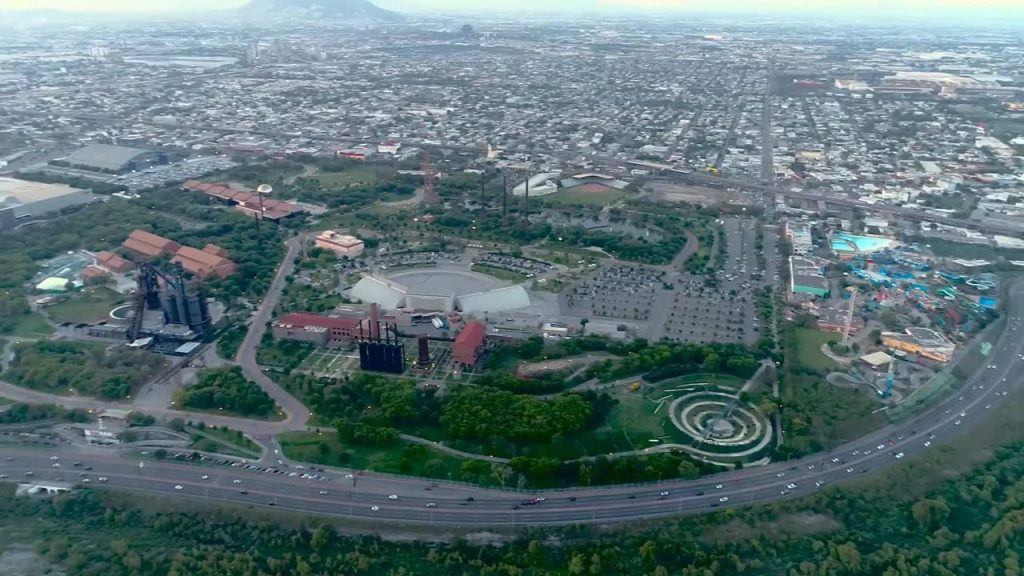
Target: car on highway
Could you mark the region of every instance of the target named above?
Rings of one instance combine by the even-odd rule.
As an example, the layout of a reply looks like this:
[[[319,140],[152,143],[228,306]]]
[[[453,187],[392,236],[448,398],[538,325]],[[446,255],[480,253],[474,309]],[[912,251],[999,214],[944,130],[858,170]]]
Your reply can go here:
[[[670,493],[667,491],[662,491],[659,493],[659,497],[662,499],[663,499],[669,496]]]
[[[428,502],[426,505],[427,508],[432,508],[436,507],[436,503],[434,502]]]
[[[326,490],[320,490],[319,493],[321,495],[327,495],[330,493]]]
[[[232,482],[235,484],[241,484],[242,482],[242,480],[238,479],[234,479]]]
[[[855,471],[854,470],[851,466],[850,468],[847,468],[846,471],[847,473],[851,473]]]
[[[179,491],[183,490],[183,486],[179,484],[174,486],[174,489]]]
[[[209,478],[209,476],[207,475],[202,475],[201,478],[203,480],[208,480]]]
[[[787,488],[791,490],[795,489],[799,486],[798,485],[794,483],[791,483],[787,485]]]
[[[724,496],[720,498],[719,497],[719,502],[727,502],[729,501],[729,497],[728,496]]]
[[[370,507],[370,510],[375,512],[380,510],[380,507],[376,505],[374,505]]]
[[[392,494],[388,496],[389,501],[390,500],[398,500],[399,498],[397,494]]]
[[[717,489],[721,489],[723,488],[723,484],[716,484],[715,487]]]
[[[100,476],[102,477],[98,477],[97,480],[98,481],[102,483],[106,483],[108,480],[108,478],[106,477]]]
[[[246,495],[248,494],[247,490],[246,490],[243,489],[238,492],[242,495]]]
[[[930,447],[932,443],[930,442],[932,441],[927,441],[923,443],[924,447]]]
[[[898,452],[900,453],[895,454],[895,458],[900,459],[902,459],[903,458],[905,454],[902,452]]]

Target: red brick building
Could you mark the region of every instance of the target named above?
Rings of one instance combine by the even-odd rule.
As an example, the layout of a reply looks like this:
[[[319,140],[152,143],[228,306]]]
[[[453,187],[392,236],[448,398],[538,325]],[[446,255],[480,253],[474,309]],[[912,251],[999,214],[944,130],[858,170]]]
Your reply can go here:
[[[318,346],[338,347],[354,340],[359,336],[359,328],[362,322],[362,318],[329,316],[319,314],[302,312],[283,315],[273,324],[272,331],[275,337],[281,339],[311,342]]]
[[[466,324],[455,340],[453,348],[453,361],[457,366],[470,367],[475,366],[485,343],[486,330],[486,326],[480,322],[473,321]]]
[[[122,247],[139,256],[147,259],[156,258],[167,255],[173,254],[181,248],[180,244],[171,240],[152,233],[141,230],[134,230],[122,244]]]

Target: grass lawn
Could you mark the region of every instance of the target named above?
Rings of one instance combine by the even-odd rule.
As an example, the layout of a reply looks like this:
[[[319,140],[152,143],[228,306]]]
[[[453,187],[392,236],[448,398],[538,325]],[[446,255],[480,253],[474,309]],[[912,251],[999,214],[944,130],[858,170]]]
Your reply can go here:
[[[696,374],[691,374],[669,379],[650,385],[650,387],[657,387],[658,391],[676,387],[687,384],[705,383],[715,385],[730,387],[739,389],[744,385],[745,380],[736,376],[726,374],[708,373],[700,373]]]
[[[355,184],[372,184],[378,181],[376,170],[372,167],[355,167],[341,172],[320,172],[311,179],[317,180],[324,188],[332,188],[345,187]]]
[[[793,344],[797,362],[802,366],[822,373],[834,370],[839,367],[836,362],[824,355],[821,351],[821,346],[827,342],[832,342],[840,340],[840,335],[832,332],[807,328],[793,327]]]
[[[541,197],[544,204],[553,205],[563,204],[597,206],[602,206],[616,202],[626,197],[627,193],[614,189],[609,189],[600,191],[570,190],[561,190],[552,194]]]
[[[35,312],[20,315],[15,319],[9,332],[6,333],[7,336],[35,339],[45,338],[53,334],[53,328],[42,315]]]
[[[82,293],[73,294],[66,300],[46,308],[46,312],[54,322],[59,323],[67,322],[74,323],[93,323],[108,319],[110,310],[127,300],[124,296],[107,287],[94,287],[85,289]]]
[[[354,469],[441,479],[458,478],[463,459],[435,451],[426,446],[402,442],[389,446],[358,446],[342,444],[335,433],[327,432],[291,432],[277,436],[286,457],[293,460]]]
[[[257,457],[261,454],[259,446],[239,431],[226,428],[208,427],[202,430],[191,429],[193,440],[190,447],[200,451],[213,452],[246,457]]]
[[[471,268],[472,271],[484,274],[503,280],[509,281],[518,284],[529,280],[525,275],[515,272],[483,264],[473,264]]]

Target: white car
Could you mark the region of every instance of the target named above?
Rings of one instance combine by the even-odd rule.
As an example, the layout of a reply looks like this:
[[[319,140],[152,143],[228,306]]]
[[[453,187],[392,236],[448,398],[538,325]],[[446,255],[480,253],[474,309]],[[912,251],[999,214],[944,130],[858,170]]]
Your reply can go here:
[[[427,508],[432,508],[436,507],[436,503],[434,502],[428,502],[426,505]]]
[[[718,489],[722,489],[723,487],[723,485],[722,484],[718,484],[714,486],[716,487],[714,488]]]
[[[955,420],[954,423],[957,427],[958,426],[961,424],[961,420]]]
[[[209,478],[209,476],[207,475],[202,475],[201,478],[203,480],[208,480]]]
[[[104,483],[108,481],[108,478],[106,477],[98,477],[97,480]]]
[[[327,495],[329,494],[327,490],[320,490],[319,493],[321,495]]]
[[[724,496],[719,499],[719,502],[728,502],[729,498],[726,496]]]
[[[399,498],[396,494],[392,494],[388,496],[389,501],[390,500],[398,500]]]
[[[797,488],[797,484],[793,483],[791,483],[787,485],[788,490],[789,489],[792,490]]]
[[[930,442],[932,441],[927,441],[924,443],[924,447],[930,447],[932,443]]]
[[[234,479],[233,482],[235,484],[241,484],[242,482],[242,480],[238,479]]]
[[[885,449],[885,445],[884,444],[880,444],[875,448],[878,450],[883,450]]]
[[[904,453],[902,452],[900,452],[895,455],[895,456],[897,459],[901,459],[904,457]]]
[[[785,476],[785,474],[784,472],[780,472],[775,475],[779,478],[781,478]]]
[[[179,491],[184,489],[182,485],[176,485],[175,484],[174,489]]]
[[[846,471],[848,473],[853,473],[854,471],[855,470],[851,467],[849,468],[847,468]]]
[[[669,492],[667,491],[661,491],[658,496],[665,497],[669,496]]]
[[[375,505],[374,505],[370,507],[371,512],[372,511],[376,511],[375,512],[380,510],[379,506]]]

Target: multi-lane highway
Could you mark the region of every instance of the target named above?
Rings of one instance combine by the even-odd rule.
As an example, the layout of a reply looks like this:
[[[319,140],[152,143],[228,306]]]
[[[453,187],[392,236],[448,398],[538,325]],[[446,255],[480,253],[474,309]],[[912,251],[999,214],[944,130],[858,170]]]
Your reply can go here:
[[[300,474],[310,471],[287,468],[283,474],[218,465],[207,466],[169,461],[148,461],[140,471],[138,462],[112,453],[81,453],[68,446],[46,450],[0,446],[0,472],[12,480],[80,482],[89,477],[88,485],[202,499],[382,521],[454,525],[532,525],[624,521],[731,507],[795,497],[873,473],[924,452],[982,422],[1022,379],[1018,376],[1024,369],[1024,297],[1012,297],[1006,329],[994,345],[987,364],[950,397],[905,423],[892,425],[830,451],[794,461],[731,472],[693,481],[544,492],[544,502],[526,505],[536,495],[447,484],[422,479],[368,474],[348,479],[345,471],[327,471],[327,481],[302,479]],[[1010,292],[1019,296],[1024,282],[1017,283]]]

